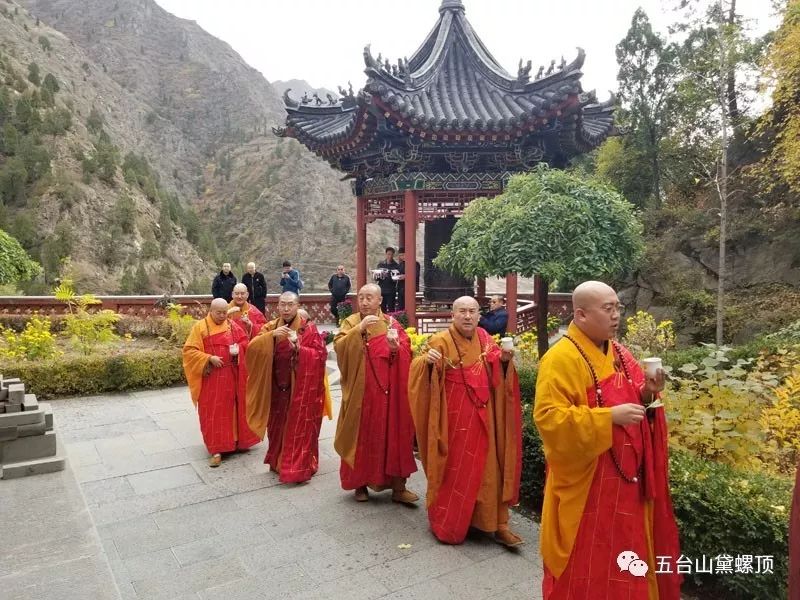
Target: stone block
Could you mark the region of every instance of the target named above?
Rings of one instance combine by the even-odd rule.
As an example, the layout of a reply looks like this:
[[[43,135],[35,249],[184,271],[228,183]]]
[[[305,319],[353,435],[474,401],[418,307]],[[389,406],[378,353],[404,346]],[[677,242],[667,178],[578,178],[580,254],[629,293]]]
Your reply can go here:
[[[20,383],[16,383],[8,386],[8,402],[14,404],[20,404],[20,405],[24,402],[25,394],[25,388],[24,384]]]
[[[0,414],[6,413],[5,412],[5,403],[0,402]]]
[[[6,414],[13,413],[18,413],[23,411],[21,411],[22,405],[20,404],[12,404],[10,403],[5,405],[5,412]]]
[[[7,398],[8,393],[7,389],[0,384],[0,402],[4,402]]]
[[[38,402],[35,394],[25,394],[23,402],[23,411],[27,412],[29,411],[33,411],[38,409]]]
[[[11,463],[19,462],[54,456],[57,448],[55,432],[50,431],[43,435],[18,438],[7,442],[3,442],[1,450],[3,458],[4,465]]]
[[[0,442],[10,441],[18,437],[18,426],[4,426],[0,428]]]
[[[19,412],[12,414],[0,414],[0,427],[25,425],[35,423],[45,422],[45,411],[41,409],[42,405],[40,405],[40,410],[25,412]]]
[[[65,467],[66,459],[63,453],[58,452],[53,456],[49,456],[31,460],[12,463],[4,463],[0,472],[0,478],[5,479],[11,479],[28,476],[62,471]]]
[[[43,412],[46,425],[46,430],[49,431],[53,429],[53,413],[51,407],[49,403],[39,403],[39,409]]]
[[[2,387],[7,390],[10,385],[23,383],[22,382],[19,378],[9,378],[7,379],[3,379],[2,382]]]
[[[25,437],[37,435],[44,435],[46,431],[46,427],[43,419],[41,422],[23,425],[19,425],[17,428],[18,437]]]

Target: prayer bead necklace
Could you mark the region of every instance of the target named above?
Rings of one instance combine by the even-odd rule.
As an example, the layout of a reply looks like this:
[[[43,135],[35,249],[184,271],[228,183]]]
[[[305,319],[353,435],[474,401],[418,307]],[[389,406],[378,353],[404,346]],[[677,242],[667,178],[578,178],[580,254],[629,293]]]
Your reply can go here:
[[[602,393],[597,375],[587,355],[581,346],[572,338],[568,335],[562,336],[570,341],[576,348],[584,360],[589,369],[592,377],[596,395],[596,400],[598,407],[603,408],[604,404]],[[639,459],[638,455],[635,451],[638,467],[636,473],[632,476],[625,473],[614,449],[612,440],[612,445],[609,451],[613,462],[619,475],[628,483],[638,483],[643,471],[643,465]],[[629,383],[633,385],[626,362],[621,351],[621,348],[615,341],[611,340],[612,347],[618,358],[626,378]],[[625,436],[631,438],[624,427],[622,430]]]
[[[369,342],[367,338],[367,332],[365,331],[361,333],[364,345],[365,358],[370,367],[374,379],[378,387],[387,398],[389,395],[389,385],[385,388],[382,386],[377,374],[372,358],[369,352]],[[395,353],[393,350],[390,357],[390,364]],[[391,321],[389,321],[388,327],[391,327]]]
[[[472,403],[478,408],[485,408],[488,402],[481,402],[476,396],[473,390],[467,383],[464,371],[463,356],[457,342],[450,331],[448,332],[455,347],[459,358],[459,364],[462,382]],[[481,364],[484,360],[485,352],[485,348],[481,342],[479,336],[479,342],[481,345],[481,352],[479,360],[476,365]],[[477,330],[475,335],[478,335]]]

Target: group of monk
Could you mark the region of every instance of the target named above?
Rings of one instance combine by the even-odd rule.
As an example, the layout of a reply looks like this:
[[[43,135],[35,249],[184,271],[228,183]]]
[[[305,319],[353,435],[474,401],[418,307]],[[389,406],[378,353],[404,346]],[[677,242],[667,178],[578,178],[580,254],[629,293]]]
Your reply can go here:
[[[452,325],[428,339],[427,346],[415,359],[407,333],[397,320],[381,311],[381,289],[370,283],[358,291],[356,312],[342,322],[333,342],[343,390],[333,447],[340,457],[340,483],[359,502],[368,502],[372,493],[391,492],[391,501],[412,507],[420,498],[405,486],[408,477],[417,470],[414,442],[427,479],[426,505],[431,532],[443,543],[462,544],[471,528],[488,533],[501,545],[513,548],[525,543],[509,526],[509,508],[518,502],[522,459],[522,405],[512,349],[502,349],[479,325],[479,304],[473,297],[461,297],[452,304]],[[663,370],[648,379],[630,352],[614,340],[622,311],[615,291],[599,281],[580,284],[573,294],[574,318],[565,336],[540,360],[534,418],[540,432],[548,465],[541,532],[545,599],[680,599],[680,575],[655,574],[656,556],[679,556],[677,532],[669,494],[665,417],[659,405],[646,409],[664,387]],[[266,437],[269,443],[264,461],[284,484],[309,481],[319,467],[318,441],[323,415],[332,418],[326,371],[327,348],[317,328],[300,307],[298,295],[287,291],[278,298],[278,317],[268,322],[263,314],[247,302],[247,288],[239,284],[230,303],[214,298],[207,317],[195,324],[183,349],[184,366],[212,468],[220,465],[224,454],[248,449]],[[631,551],[650,566],[645,577],[619,570],[618,554]]]

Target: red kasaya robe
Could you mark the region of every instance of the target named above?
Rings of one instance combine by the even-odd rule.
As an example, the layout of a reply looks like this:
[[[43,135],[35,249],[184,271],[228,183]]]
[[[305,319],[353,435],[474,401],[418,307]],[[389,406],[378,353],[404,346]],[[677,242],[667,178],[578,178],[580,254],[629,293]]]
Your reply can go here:
[[[229,304],[229,309],[236,307],[241,309],[237,312],[231,313],[230,319],[238,323],[245,332],[249,334],[249,338],[252,339],[257,336],[261,329],[267,322],[263,313],[252,304],[245,302],[241,307],[237,307],[232,300]],[[243,323],[242,318],[246,314],[251,324],[249,328]]]
[[[340,370],[343,395],[334,444],[335,449],[341,458],[340,476],[342,489],[350,490],[365,486],[389,486],[393,477],[406,478],[417,469],[413,453],[413,424],[409,407],[407,385],[411,354],[409,338],[399,323],[392,319],[391,325],[398,333],[399,350],[391,354],[386,335],[390,322],[380,314],[381,319],[363,337],[360,331],[361,314],[356,313],[344,320],[334,343]]]
[[[314,324],[296,316],[289,325],[298,335],[298,349],[294,350],[286,338],[276,341],[273,335],[274,330],[284,325],[283,319],[279,318],[267,323],[250,343],[247,361],[249,376],[247,391],[248,421],[252,430],[262,438],[266,434],[269,443],[264,462],[279,475],[279,481],[286,483],[296,483],[309,480],[318,470],[319,460],[318,442],[324,403],[324,380],[327,351]]]
[[[667,426],[663,408],[652,409],[642,423],[623,426],[612,425],[611,407],[628,403],[640,404],[645,380],[642,368],[626,348],[609,342],[605,351],[597,347],[573,322],[567,335],[582,348],[585,358],[568,338],[559,340],[540,361],[533,417],[541,436],[548,466],[541,526],[541,551],[544,563],[543,600],[679,600],[682,577],[675,564],[680,554],[677,527],[670,498],[668,472]],[[648,565],[644,577],[620,568],[616,559],[624,552],[633,552]],[[592,370],[603,401],[600,407]]]
[[[452,325],[449,330],[435,335],[427,343],[444,357],[437,365],[429,365],[424,355],[416,358],[412,364],[409,389],[421,458],[428,478],[427,504],[429,521],[434,534],[441,542],[456,544],[463,543],[470,526],[489,533],[508,528],[508,507],[518,502],[521,467],[521,407],[518,380],[513,362],[502,364],[500,349],[488,333],[479,327],[471,339],[466,339]]]
[[[211,455],[245,449],[257,444],[259,440],[252,432],[246,422],[245,396],[244,392],[247,375],[244,364],[248,343],[247,335],[237,324],[230,321],[218,325],[208,316],[194,324],[183,348],[183,364],[193,402],[197,408],[204,442]],[[220,357],[223,361],[223,367],[213,367],[208,360],[212,355]],[[229,346],[234,342],[239,345],[239,355],[235,359],[231,356]]]

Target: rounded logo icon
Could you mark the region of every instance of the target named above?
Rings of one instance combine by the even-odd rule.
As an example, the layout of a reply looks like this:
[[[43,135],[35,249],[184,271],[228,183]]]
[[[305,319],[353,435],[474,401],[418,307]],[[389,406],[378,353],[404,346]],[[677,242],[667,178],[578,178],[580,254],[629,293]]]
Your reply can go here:
[[[628,569],[631,574],[636,577],[644,577],[648,571],[648,566],[646,562],[642,560],[637,559],[630,562]]]
[[[639,560],[639,556],[635,552],[631,551],[623,551],[618,555],[617,559],[617,563],[619,567],[621,572],[629,570],[629,565],[634,561]]]

